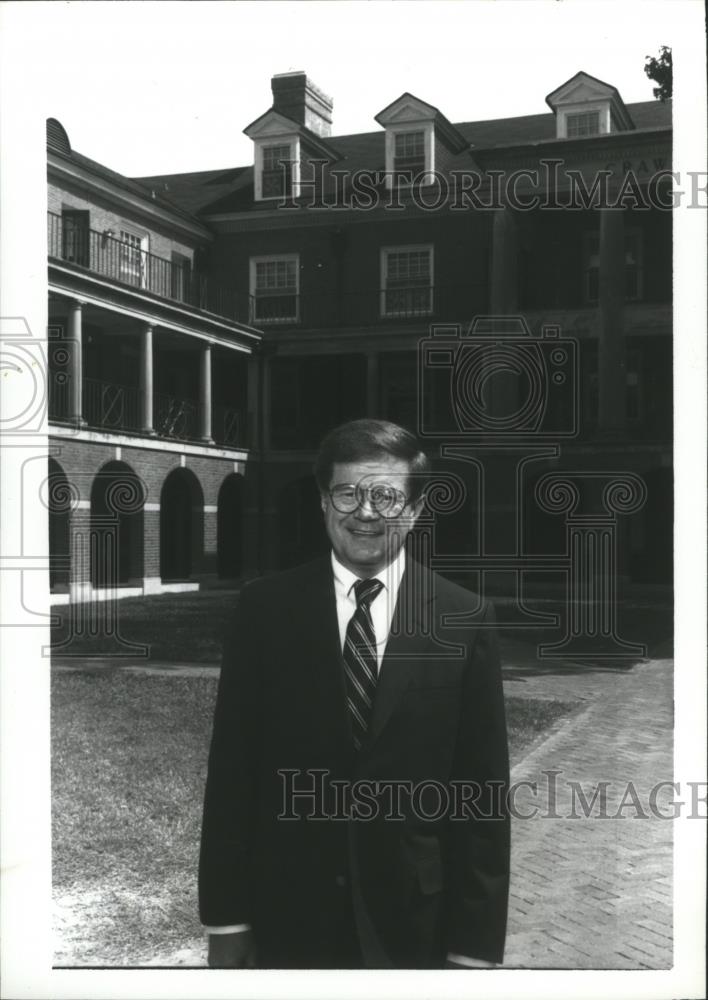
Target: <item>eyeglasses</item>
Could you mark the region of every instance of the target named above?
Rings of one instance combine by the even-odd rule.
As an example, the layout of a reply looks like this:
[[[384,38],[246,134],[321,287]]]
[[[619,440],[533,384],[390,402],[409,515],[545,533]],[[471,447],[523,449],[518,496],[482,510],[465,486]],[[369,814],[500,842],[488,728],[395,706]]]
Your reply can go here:
[[[372,509],[378,514],[386,518],[396,518],[402,513],[409,501],[404,493],[387,484],[376,484],[366,487],[350,484],[338,484],[329,491],[329,496],[333,506],[339,513],[351,513],[367,501]]]

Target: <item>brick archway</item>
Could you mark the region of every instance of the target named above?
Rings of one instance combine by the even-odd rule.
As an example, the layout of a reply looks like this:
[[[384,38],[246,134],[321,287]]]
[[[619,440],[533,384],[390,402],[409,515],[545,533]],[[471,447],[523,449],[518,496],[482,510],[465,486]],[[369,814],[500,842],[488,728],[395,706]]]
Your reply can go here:
[[[198,568],[203,557],[204,531],[204,501],[202,487],[195,474],[190,469],[180,468],[169,473],[162,486],[160,504],[160,575],[163,582],[189,580]]]
[[[92,484],[90,507],[91,516],[90,547],[91,580],[94,588],[110,588],[142,583],[144,542],[143,510],[147,490],[142,480],[130,466],[120,461],[112,461],[103,466],[96,475]]]

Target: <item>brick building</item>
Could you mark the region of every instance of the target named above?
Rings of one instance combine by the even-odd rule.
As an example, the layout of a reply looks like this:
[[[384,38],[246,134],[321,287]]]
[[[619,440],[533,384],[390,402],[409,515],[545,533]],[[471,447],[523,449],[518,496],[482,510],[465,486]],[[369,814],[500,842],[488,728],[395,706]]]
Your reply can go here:
[[[232,169],[126,180],[72,153],[58,124],[50,132],[50,284],[52,321],[75,336],[83,316],[84,428],[56,428],[72,471],[92,474],[103,463],[121,461],[145,478],[151,496],[141,507],[145,590],[190,578],[249,574],[298,562],[324,542],[310,465],[321,434],[341,420],[370,414],[415,426],[426,436],[440,473],[463,485],[467,500],[438,518],[436,545],[450,554],[486,552],[490,540],[500,556],[560,553],[566,543],[566,523],[537,494],[550,473],[576,476],[577,510],[590,513],[603,503],[603,477],[626,474],[647,492],[621,526],[620,571],[632,579],[666,583],[671,574],[671,316],[671,106],[654,101],[625,105],[615,88],[581,71],[547,97],[546,114],[452,124],[441,111],[407,92],[372,115],[379,127],[370,133],[338,137],[332,130],[333,102],[300,72],[272,78],[273,106],[243,130],[253,141],[253,163]],[[97,429],[95,385],[120,381],[125,400],[134,399],[133,427]],[[177,441],[165,398],[188,401],[195,427]],[[210,392],[213,412],[238,411],[236,445],[225,441],[221,418],[204,419]],[[157,523],[181,557],[157,565]],[[218,562],[217,525],[229,522],[233,555]],[[102,509],[88,482],[73,517]],[[238,518],[218,517],[225,483]],[[182,536],[195,546],[188,569]],[[111,214],[115,197],[125,205],[124,214]],[[74,396],[62,412],[80,412]],[[150,410],[147,385],[157,390]]]
[[[206,277],[201,261],[213,240],[213,233],[197,218],[142,186],[73,151],[63,126],[51,119],[47,122],[49,295],[50,443],[48,490],[52,590],[54,601],[100,598],[117,585],[123,595],[197,588],[202,580],[240,576],[245,558],[243,481],[248,459],[248,379],[261,334],[235,318],[238,311],[231,290]]]

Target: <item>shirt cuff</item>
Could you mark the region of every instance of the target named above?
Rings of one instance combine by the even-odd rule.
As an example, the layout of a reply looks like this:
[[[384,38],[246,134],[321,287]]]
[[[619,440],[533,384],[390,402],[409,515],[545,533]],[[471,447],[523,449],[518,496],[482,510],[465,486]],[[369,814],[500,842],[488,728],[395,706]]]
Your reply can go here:
[[[495,967],[495,963],[486,960],[476,959],[454,953],[448,953],[447,957],[447,961],[455,963],[455,964],[472,968],[491,968]]]
[[[220,935],[243,932],[251,930],[251,925],[246,923],[224,926],[204,926],[205,931],[209,934]]]

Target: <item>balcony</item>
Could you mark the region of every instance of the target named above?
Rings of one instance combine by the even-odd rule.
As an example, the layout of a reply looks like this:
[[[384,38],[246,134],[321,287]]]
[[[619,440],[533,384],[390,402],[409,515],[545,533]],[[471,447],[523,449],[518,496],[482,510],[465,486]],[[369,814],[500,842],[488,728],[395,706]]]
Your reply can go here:
[[[485,281],[481,278],[462,285],[434,285],[415,283],[393,287],[371,287],[345,291],[299,292],[293,289],[285,293],[261,293],[251,297],[250,321],[252,325],[266,329],[281,328],[331,329],[335,327],[364,327],[385,324],[394,327],[413,323],[417,325],[438,321],[457,323],[468,322],[476,313],[483,311],[487,293]]]
[[[175,261],[159,257],[136,245],[116,238],[111,229],[101,232],[69,222],[60,215],[48,211],[48,254],[51,261],[58,261],[103,277],[122,285],[173,302],[238,322],[248,323],[252,309],[248,296],[221,285],[209,278],[194,271],[189,260]]]
[[[144,434],[141,416],[141,391],[136,387],[92,379],[85,377],[82,381],[82,416],[88,428],[105,431]],[[152,424],[156,436],[163,439],[201,442],[202,412],[200,403],[195,400],[163,394],[155,394],[153,398],[153,417]],[[236,409],[222,405],[213,405],[212,410],[212,436],[215,444],[226,447],[248,448],[248,438],[244,415]],[[50,378],[49,407],[49,420],[58,423],[71,423],[71,389],[70,376]]]

